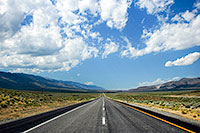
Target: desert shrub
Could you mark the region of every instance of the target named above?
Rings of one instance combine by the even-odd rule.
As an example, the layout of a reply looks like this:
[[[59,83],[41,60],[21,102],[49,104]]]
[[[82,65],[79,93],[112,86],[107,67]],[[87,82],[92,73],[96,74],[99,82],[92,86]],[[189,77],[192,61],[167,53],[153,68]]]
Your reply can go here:
[[[182,114],[187,114],[188,112],[186,110],[182,110]]]

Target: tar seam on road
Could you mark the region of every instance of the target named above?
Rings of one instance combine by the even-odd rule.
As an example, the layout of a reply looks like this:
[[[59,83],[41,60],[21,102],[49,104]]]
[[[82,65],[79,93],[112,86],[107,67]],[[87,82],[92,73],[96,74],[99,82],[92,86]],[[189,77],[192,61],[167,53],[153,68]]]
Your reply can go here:
[[[102,114],[102,125],[105,125],[105,107],[104,96],[103,98],[103,102],[102,109],[103,107]]]
[[[29,129],[23,132],[23,133],[27,133],[37,128],[50,122],[61,117],[70,113],[74,111],[87,105],[94,102],[95,101],[91,102],[90,102],[80,106],[69,111],[60,115],[53,118],[44,122]]]
[[[183,127],[168,121],[158,117],[150,114],[141,110],[135,108],[131,106],[121,103],[121,104],[126,106],[130,108],[145,114],[159,120],[174,126],[186,131],[190,133],[196,133],[192,131]]]

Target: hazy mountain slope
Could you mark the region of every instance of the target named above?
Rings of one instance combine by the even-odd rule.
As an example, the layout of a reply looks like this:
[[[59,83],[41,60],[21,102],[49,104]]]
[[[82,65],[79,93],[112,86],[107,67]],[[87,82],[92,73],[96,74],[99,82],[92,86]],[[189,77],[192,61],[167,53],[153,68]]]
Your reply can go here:
[[[51,79],[49,79],[42,77],[28,74],[18,73],[0,72],[0,88],[14,89],[23,90],[37,90],[42,91],[40,90],[51,91],[66,91],[70,92],[75,91],[85,92],[93,90],[104,90],[104,88],[96,86],[87,85],[75,82],[69,81],[62,81]]]
[[[62,83],[66,85],[68,85],[78,88],[86,89],[93,90],[106,90],[103,88],[98,86],[92,85],[88,85],[75,82],[71,81],[60,81],[58,82]]]
[[[197,78],[184,78],[178,81],[172,81],[157,85],[149,86],[145,86],[139,87],[135,89],[131,89],[128,91],[171,91],[186,90],[191,90],[200,89],[200,79],[199,77]]]

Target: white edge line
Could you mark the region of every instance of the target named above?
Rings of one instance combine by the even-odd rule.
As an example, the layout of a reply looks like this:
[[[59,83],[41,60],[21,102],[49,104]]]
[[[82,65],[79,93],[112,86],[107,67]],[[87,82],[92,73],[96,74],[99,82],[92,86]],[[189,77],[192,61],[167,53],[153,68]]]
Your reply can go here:
[[[27,133],[37,128],[50,122],[56,119],[58,119],[58,118],[63,116],[76,110],[87,105],[88,104],[93,102],[88,102],[90,103],[87,103],[78,107],[71,110],[67,112],[53,118],[44,122],[29,129],[23,132],[23,133]]]

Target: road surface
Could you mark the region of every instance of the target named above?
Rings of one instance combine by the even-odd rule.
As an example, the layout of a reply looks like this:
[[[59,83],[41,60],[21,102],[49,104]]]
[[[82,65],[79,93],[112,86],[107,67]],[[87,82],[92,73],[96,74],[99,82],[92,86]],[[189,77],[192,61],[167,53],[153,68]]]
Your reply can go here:
[[[102,96],[102,97],[94,101],[81,106],[54,118],[34,127],[27,130],[24,132],[37,133],[54,133],[65,132],[69,133],[73,132],[78,133],[106,133],[110,132],[111,133],[121,133],[119,132],[128,133],[138,133],[142,132],[147,133],[147,132],[152,133],[172,133],[187,132],[184,130],[172,125],[135,110],[127,106],[113,101],[106,98]]]

